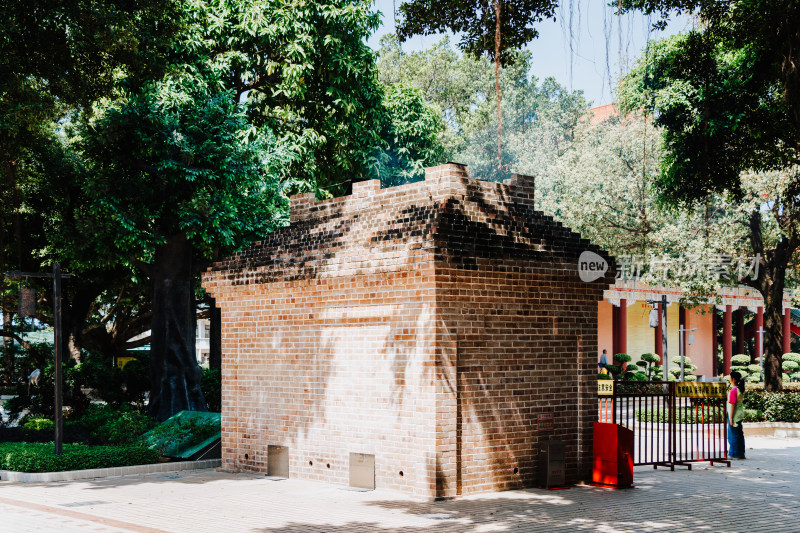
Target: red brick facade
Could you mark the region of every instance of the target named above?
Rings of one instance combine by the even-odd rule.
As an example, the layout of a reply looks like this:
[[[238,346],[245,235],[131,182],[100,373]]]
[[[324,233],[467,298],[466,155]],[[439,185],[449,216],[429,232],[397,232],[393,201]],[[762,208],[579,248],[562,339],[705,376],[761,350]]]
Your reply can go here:
[[[375,484],[429,499],[535,485],[539,474],[537,455],[540,440],[555,439],[566,441],[567,480],[587,479],[591,467],[592,423],[597,419],[596,392],[597,304],[612,274],[589,284],[579,280],[577,258],[590,244],[533,208],[533,183],[517,175],[506,185],[468,179],[464,166],[449,164],[427,170],[425,181],[382,190],[377,181],[355,183],[352,196],[315,202],[310,194],[292,198],[291,225],[209,269],[203,283],[221,308],[223,339],[223,467],[266,473],[268,444],[289,447],[290,476],[348,484],[349,452],[375,454]],[[539,429],[539,416],[553,415],[553,429]]]

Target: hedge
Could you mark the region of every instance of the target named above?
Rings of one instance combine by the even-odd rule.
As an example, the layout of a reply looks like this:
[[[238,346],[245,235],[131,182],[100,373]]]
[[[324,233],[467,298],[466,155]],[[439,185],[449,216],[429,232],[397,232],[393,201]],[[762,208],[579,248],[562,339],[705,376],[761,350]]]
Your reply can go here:
[[[773,422],[800,422],[800,394],[794,391],[786,392],[768,392],[761,390],[746,390],[744,397],[744,405],[746,409],[758,411],[761,415],[758,419]]]
[[[721,407],[710,408],[678,407],[675,413],[675,418],[677,423],[710,423],[714,420],[719,421],[724,419],[724,415]],[[669,422],[668,413],[666,409],[657,410],[645,409],[635,411],[636,420],[640,422],[660,422],[664,423]]]
[[[35,443],[0,443],[0,469],[30,473],[51,472],[127,466],[154,463],[158,462],[158,455],[156,451],[141,447],[90,446],[79,444],[63,444],[62,454],[57,456],[53,452],[53,444]]]

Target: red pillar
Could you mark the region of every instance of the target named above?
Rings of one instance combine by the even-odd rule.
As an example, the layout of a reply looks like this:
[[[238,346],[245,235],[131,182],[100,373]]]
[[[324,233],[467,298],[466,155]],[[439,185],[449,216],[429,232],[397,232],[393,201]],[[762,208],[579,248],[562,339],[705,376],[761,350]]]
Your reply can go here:
[[[609,355],[609,364],[613,364],[613,355],[618,353],[619,337],[619,307],[612,304],[612,347],[611,352]]]
[[[723,372],[725,376],[729,375],[731,371],[732,341],[732,305],[727,305],[725,309],[723,323]]]
[[[783,350],[783,354],[791,352],[791,309],[787,307],[784,311],[782,329]]]
[[[663,365],[663,345],[662,322],[662,303],[657,303],[658,319],[658,326],[655,330],[655,354],[659,356],[659,364]]]
[[[755,322],[755,347],[756,361],[760,361],[760,357],[762,356],[762,353],[764,341],[764,333],[759,333],[763,328],[764,322],[763,311],[763,307],[758,307]]]
[[[618,345],[619,351],[614,353],[627,353],[627,299],[620,299],[619,332],[619,336]]]
[[[745,312],[744,308],[739,308],[736,313],[737,313],[737,325],[736,344],[737,342],[736,354],[744,354],[745,352],[744,328],[745,316]]]
[[[712,343],[712,376],[717,376],[717,369],[718,347],[717,324],[717,317],[716,308],[712,307],[712,312],[711,316],[712,324],[712,333],[711,337]]]

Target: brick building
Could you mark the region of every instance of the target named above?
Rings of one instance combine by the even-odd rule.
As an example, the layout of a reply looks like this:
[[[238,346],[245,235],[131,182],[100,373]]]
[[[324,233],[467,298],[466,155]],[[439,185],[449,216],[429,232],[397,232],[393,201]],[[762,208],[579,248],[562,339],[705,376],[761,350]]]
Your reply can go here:
[[[291,225],[208,269],[202,281],[221,309],[223,364],[223,468],[268,473],[272,445],[288,451],[288,476],[348,484],[351,453],[374,455],[375,484],[428,499],[536,485],[540,471],[537,454],[541,440],[565,441],[567,481],[586,479],[591,469],[592,423],[597,419],[596,370],[598,302],[613,279],[613,266],[600,280],[584,283],[578,276],[578,256],[586,249],[610,258],[533,207],[533,182],[519,175],[502,184],[471,180],[462,165],[450,164],[428,169],[424,181],[381,190],[378,180],[353,184],[353,195],[316,202],[310,193],[291,198]]]

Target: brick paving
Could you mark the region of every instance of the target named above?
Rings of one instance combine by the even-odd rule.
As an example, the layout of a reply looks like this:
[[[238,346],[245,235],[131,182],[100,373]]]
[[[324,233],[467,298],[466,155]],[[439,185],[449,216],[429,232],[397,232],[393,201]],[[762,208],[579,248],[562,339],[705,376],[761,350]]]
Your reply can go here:
[[[586,486],[557,491],[531,489],[467,497],[451,501],[419,502],[397,492],[382,490],[361,492],[321,483],[296,480],[277,481],[249,474],[231,474],[207,470],[65,482],[26,484],[0,481],[0,529],[3,533],[44,532],[207,532],[260,532],[349,533],[375,531],[394,533],[435,532],[556,531],[621,532],[800,532],[800,508],[797,488],[800,484],[800,438],[747,437],[747,460],[734,462],[730,468],[697,464],[692,471],[636,468],[634,489],[615,490]]]

